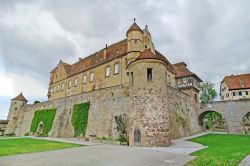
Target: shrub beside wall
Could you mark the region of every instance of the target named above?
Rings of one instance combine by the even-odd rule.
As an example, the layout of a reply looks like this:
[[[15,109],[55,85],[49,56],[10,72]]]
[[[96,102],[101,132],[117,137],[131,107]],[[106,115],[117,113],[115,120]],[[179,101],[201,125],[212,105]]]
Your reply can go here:
[[[88,121],[88,115],[90,104],[90,102],[84,102],[86,103],[76,104],[73,107],[73,111],[71,119],[72,125],[74,129],[74,136],[77,137],[75,136],[85,135]]]
[[[42,134],[44,135],[48,135],[48,134],[52,127],[56,112],[56,111],[55,107],[54,109],[49,109],[39,110],[35,111],[31,126],[30,131],[35,133],[37,130],[39,123],[41,122],[43,123],[43,127]]]

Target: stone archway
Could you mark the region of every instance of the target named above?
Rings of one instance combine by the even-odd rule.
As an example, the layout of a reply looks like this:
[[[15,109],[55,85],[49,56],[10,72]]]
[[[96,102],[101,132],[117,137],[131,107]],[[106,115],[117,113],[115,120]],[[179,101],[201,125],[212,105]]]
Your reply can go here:
[[[204,131],[209,129],[215,131],[228,131],[228,128],[227,123],[225,119],[222,115],[222,114],[216,111],[209,110],[201,113],[198,117],[199,124],[202,126],[202,130]]]
[[[36,133],[39,135],[42,134],[43,130],[43,122],[41,121],[38,126]]]
[[[134,133],[134,145],[141,145],[141,133],[139,129],[137,128],[135,128]]]
[[[250,134],[250,112],[249,112],[245,114],[242,120],[244,129],[244,133],[246,134]]]

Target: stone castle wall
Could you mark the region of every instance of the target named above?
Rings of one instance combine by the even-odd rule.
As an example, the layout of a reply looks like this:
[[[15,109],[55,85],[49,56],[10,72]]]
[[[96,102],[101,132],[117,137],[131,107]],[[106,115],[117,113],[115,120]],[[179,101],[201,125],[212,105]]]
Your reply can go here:
[[[43,102],[35,104],[30,104],[20,107],[15,129],[14,131],[17,136],[22,136],[30,131],[30,128],[33,117],[36,110],[52,108],[57,108],[56,114],[51,131],[49,132],[49,136],[54,137],[73,137],[74,133],[71,123],[71,116],[74,104],[90,101],[90,105],[87,130],[85,134],[89,137],[117,137],[116,126],[114,118],[116,116],[124,113],[128,114],[128,108],[130,100],[128,88],[120,86],[116,86],[114,87],[102,89],[91,92],[64,98],[56,100]],[[166,97],[160,96],[157,90],[141,90],[142,94],[135,98],[133,107],[136,107],[137,111],[132,113],[133,118],[140,118],[142,114],[147,115],[144,119],[141,119],[143,126],[148,131],[142,132],[150,136],[148,138],[158,135],[159,139],[168,137],[161,133],[170,133],[170,138],[179,138],[200,131],[199,125],[198,125],[196,111],[192,104],[189,96],[174,88],[168,86]],[[142,112],[140,108],[144,107],[143,102],[151,102],[152,107],[145,109],[149,111]],[[148,146],[160,144],[160,143],[152,139],[150,140],[143,140],[148,142]],[[154,94],[154,100],[147,101],[148,94]],[[185,118],[185,122],[182,121],[180,117]],[[155,130],[157,124],[159,130]],[[166,140],[166,146],[170,143]],[[153,99],[151,95],[149,99]],[[159,111],[161,116],[158,116]],[[168,127],[170,122],[170,128]],[[132,125],[136,127],[136,124]]]
[[[44,102],[25,106],[21,108],[16,127],[15,132],[16,135],[21,136],[30,131],[31,124],[35,111],[41,109],[53,108],[57,108],[56,114],[51,131],[50,130],[49,136],[56,137],[73,137],[74,134],[72,125],[71,124],[71,116],[74,104],[90,101],[90,105],[88,123],[86,134],[91,136],[104,137],[110,137],[116,135],[115,126],[114,116],[124,113],[127,106],[127,97],[128,93],[126,88],[122,88],[121,86],[116,86],[91,92],[51,101]]]

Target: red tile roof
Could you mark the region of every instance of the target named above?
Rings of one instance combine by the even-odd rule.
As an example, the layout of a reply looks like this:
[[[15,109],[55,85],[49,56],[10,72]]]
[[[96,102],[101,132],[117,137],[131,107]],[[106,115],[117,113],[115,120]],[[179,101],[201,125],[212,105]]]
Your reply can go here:
[[[25,101],[28,102],[23,95],[21,91],[21,93],[19,95],[12,99],[13,100]]]
[[[244,74],[240,75],[233,75],[224,77],[224,80],[223,78],[222,82],[224,81],[228,87],[230,89],[228,90],[244,89],[249,89],[250,87],[250,74]]]
[[[168,60],[162,55],[158,53],[159,54],[155,54],[149,49],[145,49],[137,58],[136,60],[149,59],[155,59],[160,60],[166,63],[168,63]]]
[[[182,62],[174,64],[173,65],[173,66],[175,70],[176,78],[180,78],[184,77],[193,76],[197,78],[201,83],[203,81],[195,74],[189,70],[186,66],[187,66],[186,63]]]

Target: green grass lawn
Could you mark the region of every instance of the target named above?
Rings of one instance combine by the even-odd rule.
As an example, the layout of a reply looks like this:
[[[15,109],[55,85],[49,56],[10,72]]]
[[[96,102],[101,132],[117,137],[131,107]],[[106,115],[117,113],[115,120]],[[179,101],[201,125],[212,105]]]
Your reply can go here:
[[[81,146],[81,145],[66,143],[51,141],[43,140],[28,138],[13,138],[11,139],[0,139],[0,156],[7,156],[17,154],[27,153],[38,152],[53,150],[67,148],[73,147],[77,147]]]
[[[242,160],[248,155],[250,154],[250,136],[246,135],[237,135],[217,134],[210,134],[203,136],[199,137],[189,140],[190,141],[202,144],[206,146],[208,146],[208,148],[194,152],[190,155],[197,156],[199,157],[185,165],[190,166],[237,166],[240,162]]]

